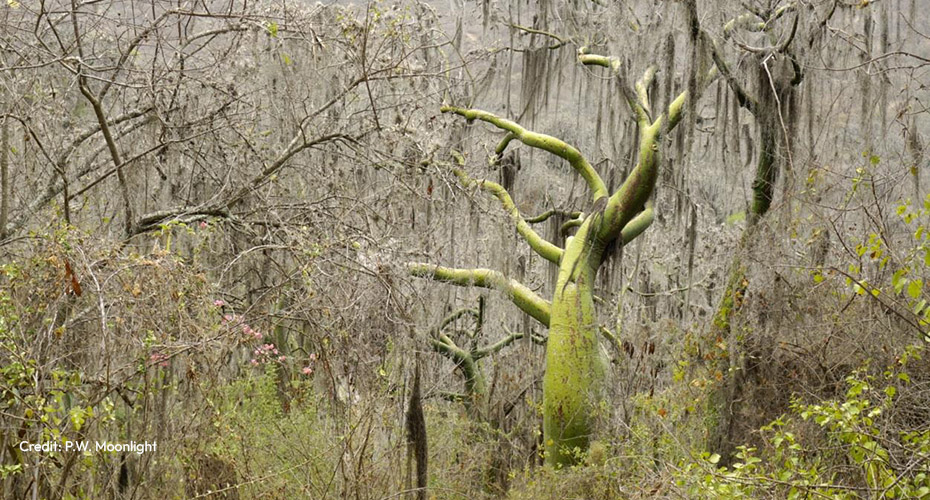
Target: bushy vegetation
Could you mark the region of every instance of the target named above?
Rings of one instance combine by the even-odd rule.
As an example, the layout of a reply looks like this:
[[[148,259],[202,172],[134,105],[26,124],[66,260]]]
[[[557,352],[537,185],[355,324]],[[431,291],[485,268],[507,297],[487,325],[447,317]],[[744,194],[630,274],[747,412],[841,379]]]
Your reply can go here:
[[[12,438],[54,442],[128,439],[140,435],[156,436],[161,454],[48,453],[47,463],[31,464],[9,455],[2,469],[4,489],[27,488],[36,465],[47,488],[70,483],[63,498],[95,498],[120,490],[124,475],[133,474],[138,488],[176,498],[204,495],[220,498],[382,498],[384,492],[409,488],[408,458],[402,416],[404,400],[390,361],[376,369],[366,393],[328,379],[336,353],[321,342],[322,351],[302,352],[296,339],[275,338],[274,330],[251,325],[247,314],[237,313],[209,283],[197,257],[216,229],[174,229],[175,249],[168,250],[168,229],[149,253],[120,257],[118,250],[92,242],[75,229],[62,228],[44,237],[35,236],[31,259],[3,265],[2,319],[4,412],[18,415],[19,426],[5,436],[7,451]],[[794,391],[786,413],[755,429],[728,468],[718,468],[719,456],[702,449],[708,409],[704,403],[715,380],[684,335],[669,351],[675,367],[660,387],[644,385],[656,372],[626,352],[619,353],[650,374],[634,383],[626,418],[608,423],[608,430],[580,460],[584,464],[561,470],[538,466],[542,453],[521,443],[520,432],[539,440],[539,431],[499,420],[477,421],[462,404],[430,395],[426,405],[431,464],[429,489],[435,497],[586,498],[930,498],[927,464],[930,442],[927,396],[930,379],[923,346],[903,343],[871,359],[865,358],[834,384],[832,398]],[[916,280],[926,262],[910,259],[884,283],[873,278],[870,289],[896,291],[915,313],[923,313],[901,279]],[[105,323],[82,321],[80,313],[63,323],[56,319],[65,307],[90,315],[108,293],[135,299],[107,304]],[[835,292],[873,300],[883,293],[861,293],[861,285],[836,278]],[[925,213],[901,209],[905,224],[920,224]],[[110,364],[93,362],[102,342],[111,353]],[[827,271],[815,270],[809,286],[822,288]],[[919,231],[909,255],[921,255]],[[149,333],[142,337],[123,334],[128,328]]]
[[[849,1],[775,0],[575,2],[330,2],[126,0],[7,2],[0,10],[0,500],[171,499],[731,499],[930,499],[930,196],[926,192],[927,60],[926,13],[913,0]],[[98,444],[157,443],[157,450],[97,449]]]

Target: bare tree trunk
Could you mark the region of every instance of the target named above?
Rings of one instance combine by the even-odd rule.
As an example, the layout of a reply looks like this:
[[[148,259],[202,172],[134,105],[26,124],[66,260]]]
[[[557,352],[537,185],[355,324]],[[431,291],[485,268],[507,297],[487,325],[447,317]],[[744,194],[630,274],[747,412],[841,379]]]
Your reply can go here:
[[[890,84],[886,73],[882,72],[880,77],[882,81],[879,87],[880,99],[880,109],[882,142],[884,145],[887,141],[888,124],[887,115],[888,102],[887,95],[887,91]],[[888,11],[890,7],[887,3],[879,5],[880,11],[880,20],[881,24],[880,39],[879,43],[880,47],[879,54],[887,54],[889,51],[889,16]]]
[[[416,500],[424,500],[428,498],[427,492],[428,474],[428,450],[426,426],[422,403],[420,379],[420,365],[418,358],[416,362],[413,388],[411,394],[406,417],[408,452],[408,474],[410,469],[411,458],[416,460]]]
[[[0,240],[5,239],[7,225],[9,218],[10,196],[12,191],[10,187],[9,172],[9,127],[10,119],[4,115],[2,122],[2,131],[0,131]]]

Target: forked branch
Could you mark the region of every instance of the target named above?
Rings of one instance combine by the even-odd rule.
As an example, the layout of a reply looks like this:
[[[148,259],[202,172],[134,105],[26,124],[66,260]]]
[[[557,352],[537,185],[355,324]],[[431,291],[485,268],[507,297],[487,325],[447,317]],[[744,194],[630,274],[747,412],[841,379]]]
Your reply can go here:
[[[482,110],[461,108],[452,106],[442,106],[440,111],[444,113],[451,112],[459,115],[470,121],[479,120],[486,122],[512,134],[514,138],[531,147],[541,149],[564,159],[584,178],[592,192],[592,198],[597,199],[608,195],[606,185],[597,172],[578,149],[559,139],[548,135],[530,131],[512,121]],[[505,138],[498,147],[498,155],[511,139]]]

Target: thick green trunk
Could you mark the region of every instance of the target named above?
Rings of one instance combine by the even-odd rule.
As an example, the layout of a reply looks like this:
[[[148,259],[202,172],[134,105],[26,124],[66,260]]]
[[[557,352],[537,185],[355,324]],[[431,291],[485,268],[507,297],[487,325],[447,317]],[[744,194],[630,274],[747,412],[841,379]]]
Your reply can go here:
[[[553,465],[565,465],[577,463],[583,452],[587,451],[594,425],[604,377],[604,368],[599,349],[592,292],[590,283],[569,283],[554,296],[546,358],[547,366],[543,382],[544,400],[544,431],[546,462]]]
[[[543,382],[544,399],[543,406],[546,463],[557,466],[577,464],[587,450],[594,428],[598,405],[602,392],[605,370],[599,347],[595,308],[593,300],[593,284],[597,267],[590,264],[601,260],[592,238],[587,237],[595,217],[590,217],[567,246],[552,302],[549,336],[546,357],[546,370]]]

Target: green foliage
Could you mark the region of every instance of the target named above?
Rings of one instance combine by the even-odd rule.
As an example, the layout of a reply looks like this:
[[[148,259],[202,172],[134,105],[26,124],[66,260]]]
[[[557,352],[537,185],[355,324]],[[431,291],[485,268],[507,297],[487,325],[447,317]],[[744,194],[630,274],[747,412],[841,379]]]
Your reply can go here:
[[[923,428],[888,432],[885,415],[893,411],[899,387],[908,385],[909,377],[904,370],[909,360],[920,360],[920,349],[910,347],[899,359],[898,365],[887,370],[879,378],[859,370],[846,378],[848,388],[844,398],[809,404],[796,400],[791,405],[793,417],[781,417],[761,429],[766,446],[762,452],[752,447],[742,446],[732,467],[717,469],[719,455],[703,453],[698,461],[684,464],[677,482],[694,498],[755,498],[771,496],[790,499],[815,498],[847,499],[858,498],[930,498],[930,478],[927,473],[927,452],[930,448],[930,432]],[[815,437],[801,438],[810,429],[807,423],[812,423],[822,431],[823,444]],[[853,469],[837,467],[844,462],[849,463]]]
[[[879,232],[870,233],[867,241],[856,246],[855,249],[860,261],[866,259],[877,266],[879,270],[885,270],[890,264],[892,273],[890,283],[886,285],[871,282],[862,274],[862,264],[850,264],[847,271],[846,283],[859,295],[870,294],[877,297],[884,291],[892,294],[903,302],[910,317],[909,321],[926,335],[927,330],[930,325],[930,311],[924,278],[930,270],[930,236],[928,230],[930,223],[930,193],[919,207],[913,207],[909,199],[897,206],[896,213],[907,228],[907,233],[913,235],[913,242],[896,242]]]
[[[128,252],[65,225],[45,234],[33,233],[25,258],[10,261],[0,266],[0,425],[0,439],[10,445],[0,465],[1,490],[15,484],[17,475],[39,478],[40,488],[51,489],[57,484],[81,486],[58,492],[65,498],[93,498],[104,496],[107,481],[89,481],[120,470],[120,453],[88,451],[70,451],[62,445],[69,442],[100,442],[157,441],[161,450],[180,437],[160,432],[169,414],[187,415],[188,425],[199,420],[201,398],[180,394],[174,363],[187,367],[187,380],[197,377],[197,362],[206,359],[193,345],[229,333],[221,331],[220,316],[212,305],[214,292],[196,266],[196,246],[188,263],[176,253],[157,247],[147,254]],[[169,459],[150,464],[149,487],[170,489]],[[46,452],[19,451],[18,442],[59,444],[62,448]],[[172,228],[164,228],[162,236],[167,237]]]

